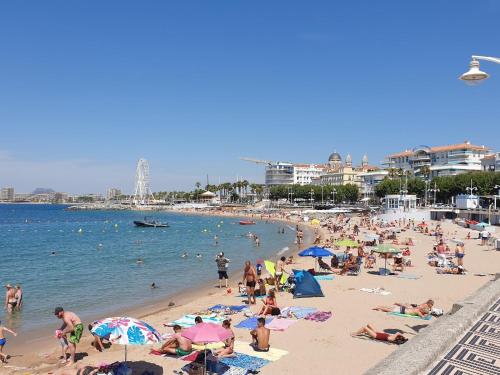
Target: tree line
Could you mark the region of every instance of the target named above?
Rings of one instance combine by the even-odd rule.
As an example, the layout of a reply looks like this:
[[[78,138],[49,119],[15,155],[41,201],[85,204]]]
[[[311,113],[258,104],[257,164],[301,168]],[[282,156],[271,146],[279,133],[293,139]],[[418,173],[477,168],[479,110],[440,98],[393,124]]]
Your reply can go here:
[[[340,185],[336,186],[328,185],[321,186],[315,185],[296,185],[280,185],[272,186],[269,190],[269,198],[272,200],[276,200],[283,199],[295,201],[298,199],[308,201],[312,198],[316,203],[321,201],[325,202],[334,200],[335,203],[345,202],[348,203],[356,202],[359,198],[359,187],[353,184]]]

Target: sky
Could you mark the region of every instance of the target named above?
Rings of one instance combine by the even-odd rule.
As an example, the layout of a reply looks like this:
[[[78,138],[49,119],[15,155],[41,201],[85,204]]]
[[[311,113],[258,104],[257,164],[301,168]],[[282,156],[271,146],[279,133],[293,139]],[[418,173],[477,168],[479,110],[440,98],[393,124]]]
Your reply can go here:
[[[396,1],[229,1],[110,1],[3,1],[0,5],[0,186],[12,186],[19,192],[29,192],[39,186],[72,193],[104,192],[108,187],[117,187],[128,193],[133,190],[136,161],[141,157],[149,160],[152,190],[191,190],[197,181],[215,183],[243,178],[257,183],[264,180],[264,166],[242,161],[240,157],[310,163],[326,162],[331,152],[350,153],[357,164],[365,152],[375,166],[388,154],[416,146],[460,143],[466,139],[500,151],[500,65],[483,62],[481,68],[492,76],[481,86],[468,87],[456,78],[466,71],[472,54],[500,56],[498,20],[500,16],[500,1],[435,0],[414,2]]]

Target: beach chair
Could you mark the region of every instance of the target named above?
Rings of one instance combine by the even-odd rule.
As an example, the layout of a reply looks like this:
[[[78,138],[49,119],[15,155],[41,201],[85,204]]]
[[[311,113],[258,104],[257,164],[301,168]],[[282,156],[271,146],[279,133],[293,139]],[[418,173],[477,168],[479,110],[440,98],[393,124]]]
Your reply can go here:
[[[357,276],[360,274],[362,267],[363,260],[360,256],[359,258],[358,256],[356,264],[353,268],[352,266],[347,273],[347,275],[356,276]]]

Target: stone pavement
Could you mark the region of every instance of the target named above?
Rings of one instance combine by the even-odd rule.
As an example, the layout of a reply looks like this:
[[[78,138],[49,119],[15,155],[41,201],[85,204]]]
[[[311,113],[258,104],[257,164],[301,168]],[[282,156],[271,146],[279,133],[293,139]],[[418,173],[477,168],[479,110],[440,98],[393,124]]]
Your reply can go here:
[[[500,374],[500,298],[489,309],[458,342],[428,374],[431,375],[472,375],[487,374],[496,375]]]

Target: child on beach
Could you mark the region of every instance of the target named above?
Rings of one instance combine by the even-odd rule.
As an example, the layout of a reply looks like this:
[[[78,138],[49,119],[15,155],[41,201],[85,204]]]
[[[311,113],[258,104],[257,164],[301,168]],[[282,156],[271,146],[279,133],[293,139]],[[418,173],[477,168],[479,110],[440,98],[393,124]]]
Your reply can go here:
[[[0,320],[0,359],[3,363],[7,363],[7,361],[10,357],[10,356],[3,353],[3,349],[6,344],[7,341],[4,334],[4,331],[8,332],[14,336],[17,336],[17,333],[10,329],[2,325]]]
[[[68,344],[66,336],[62,336],[62,331],[58,328],[55,332],[55,338],[59,341],[61,348],[61,363],[65,363],[67,360],[67,356]]]

